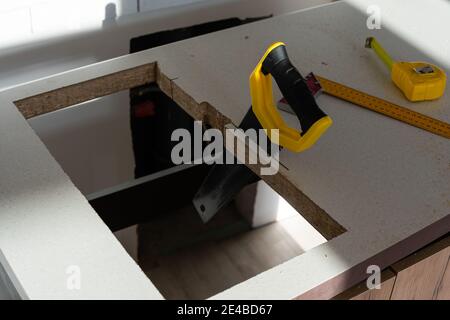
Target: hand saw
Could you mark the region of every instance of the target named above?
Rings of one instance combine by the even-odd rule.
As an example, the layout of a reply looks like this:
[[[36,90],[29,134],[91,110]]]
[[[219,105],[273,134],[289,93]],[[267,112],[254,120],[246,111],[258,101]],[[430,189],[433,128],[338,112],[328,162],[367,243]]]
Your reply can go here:
[[[266,129],[268,134],[267,139],[271,138],[271,129],[278,129],[279,145],[293,152],[301,152],[313,146],[326,131],[332,123],[331,118],[324,113],[318,106],[314,97],[311,93],[305,80],[297,69],[293,66],[288,57],[285,44],[278,42],[270,46],[250,76],[250,89],[252,105],[239,126],[242,129]],[[209,221],[218,211],[232,200],[242,188],[251,183],[258,181],[260,178],[244,164],[238,164],[236,160],[234,164],[217,164],[213,166],[193,200],[193,204],[204,222]],[[272,84],[272,77],[274,78],[282,93],[300,122],[301,132],[288,126],[282,118],[273,101]]]

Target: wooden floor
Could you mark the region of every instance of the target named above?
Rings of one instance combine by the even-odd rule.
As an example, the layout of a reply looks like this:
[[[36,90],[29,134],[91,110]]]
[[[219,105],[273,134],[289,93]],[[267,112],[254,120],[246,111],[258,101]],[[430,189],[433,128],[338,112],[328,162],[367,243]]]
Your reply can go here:
[[[204,225],[198,217],[193,208],[186,208],[168,217],[139,226],[139,265],[166,299],[202,299],[207,298],[288,260],[302,253],[310,247],[326,241],[323,237],[306,224],[304,220],[296,213],[283,218],[279,221],[256,229],[250,230],[246,223],[236,212],[232,205],[224,210],[208,225]]]

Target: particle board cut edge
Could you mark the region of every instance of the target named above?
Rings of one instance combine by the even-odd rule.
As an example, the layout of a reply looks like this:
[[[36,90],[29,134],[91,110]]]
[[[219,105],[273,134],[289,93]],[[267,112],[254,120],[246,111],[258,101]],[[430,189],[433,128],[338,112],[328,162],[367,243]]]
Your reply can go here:
[[[74,105],[135,87],[150,83],[155,82],[156,78],[155,63],[151,63],[113,73],[67,86],[59,88],[15,101],[14,103],[25,118],[27,119]]]
[[[202,121],[224,132],[226,124],[232,123],[232,121],[207,102],[197,102],[174,81],[164,74],[157,62],[154,62],[123,70],[38,94],[33,96],[23,98],[14,102],[18,109],[26,119],[65,108],[77,104],[118,92],[147,84],[156,82],[162,91],[172,99],[196,120]],[[315,203],[288,179],[286,170],[281,169],[276,175],[260,176],[261,165],[246,165],[257,174],[277,192],[282,196],[315,228],[328,240],[337,237],[347,230]]]

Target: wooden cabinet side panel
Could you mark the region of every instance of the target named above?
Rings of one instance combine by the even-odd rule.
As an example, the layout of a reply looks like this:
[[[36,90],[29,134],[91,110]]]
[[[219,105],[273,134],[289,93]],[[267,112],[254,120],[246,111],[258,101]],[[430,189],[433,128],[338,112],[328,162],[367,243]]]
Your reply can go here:
[[[440,300],[450,300],[450,236],[448,236],[432,244],[401,260],[382,272],[381,277],[381,289],[368,290],[365,281],[364,281],[333,298],[333,299],[346,300],[403,300],[410,299],[423,300],[427,299]]]
[[[437,300],[450,300],[450,256],[447,261],[446,271],[445,272],[443,278],[439,287],[438,290],[437,296]]]
[[[333,298],[333,300],[389,300],[394,286],[396,274],[389,269],[387,269],[381,272],[381,282],[380,289],[368,289],[365,281],[364,281]]]
[[[449,282],[445,278],[450,277],[446,273],[450,252],[449,242],[450,237],[426,248],[411,256],[393,265],[392,268],[397,274],[394,288],[392,294],[391,299],[396,300],[412,299],[413,300],[428,300],[442,298],[438,295],[445,296],[448,289],[449,283],[443,284],[444,281]]]

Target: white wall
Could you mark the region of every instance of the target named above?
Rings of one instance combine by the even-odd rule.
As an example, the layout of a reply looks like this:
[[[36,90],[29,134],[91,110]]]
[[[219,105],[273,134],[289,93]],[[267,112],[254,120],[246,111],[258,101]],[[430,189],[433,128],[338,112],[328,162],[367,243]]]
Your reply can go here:
[[[69,33],[75,33],[101,26],[104,21],[119,16],[136,13],[138,8],[137,4],[137,0],[94,0],[2,0],[0,3],[0,32],[1,46],[26,43],[40,38],[44,39],[50,36],[63,35]]]
[[[146,11],[159,9],[182,5],[187,5],[202,1],[208,1],[206,0],[139,0],[139,8],[142,12]]]

